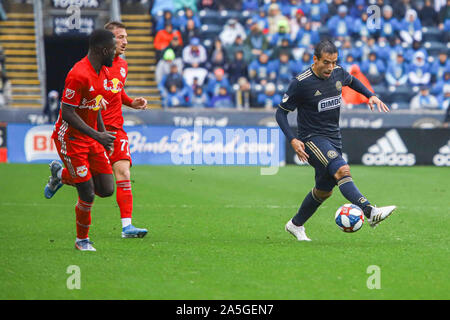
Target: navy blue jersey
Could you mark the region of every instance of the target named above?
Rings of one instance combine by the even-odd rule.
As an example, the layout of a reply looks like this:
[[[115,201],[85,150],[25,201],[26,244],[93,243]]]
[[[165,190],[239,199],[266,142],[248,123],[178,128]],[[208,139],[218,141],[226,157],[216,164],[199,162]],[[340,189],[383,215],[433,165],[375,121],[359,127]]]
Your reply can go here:
[[[336,142],[337,147],[341,147],[341,135],[339,126],[340,110],[342,99],[342,87],[351,85],[354,77],[351,75],[340,66],[336,66],[328,79],[322,79],[316,76],[310,67],[291,81],[287,90],[283,97],[279,107],[287,111],[293,111],[297,109],[298,138],[304,142],[313,136],[325,136],[330,138]]]

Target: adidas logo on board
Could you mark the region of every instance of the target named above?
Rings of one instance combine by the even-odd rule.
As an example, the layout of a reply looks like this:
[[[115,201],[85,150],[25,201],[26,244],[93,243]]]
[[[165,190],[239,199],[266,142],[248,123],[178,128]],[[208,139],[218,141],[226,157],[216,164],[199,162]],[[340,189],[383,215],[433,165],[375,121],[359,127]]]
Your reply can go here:
[[[438,154],[434,155],[433,160],[433,164],[437,166],[450,166],[450,141],[449,139],[448,143],[440,148]]]
[[[409,153],[404,143],[396,129],[392,129],[387,131],[384,136],[377,140],[376,144],[373,145],[368,148],[368,152],[363,155],[362,162],[365,165],[378,165],[401,166],[413,166],[416,162],[415,154]]]

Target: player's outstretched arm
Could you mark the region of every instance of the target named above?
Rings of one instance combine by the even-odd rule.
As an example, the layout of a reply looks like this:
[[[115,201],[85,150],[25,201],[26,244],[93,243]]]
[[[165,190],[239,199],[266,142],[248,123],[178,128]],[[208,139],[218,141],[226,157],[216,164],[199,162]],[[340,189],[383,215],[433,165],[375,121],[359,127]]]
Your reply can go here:
[[[123,89],[121,94],[122,96],[122,103],[125,105],[134,109],[141,110],[145,110],[147,107],[147,101],[145,98],[141,97],[140,97],[133,99],[128,96],[124,90]]]
[[[373,111],[374,109],[374,105],[376,105],[380,113],[381,112],[387,112],[391,111],[389,109],[377,96],[373,95],[373,96],[369,98],[369,100],[368,104],[371,110]]]
[[[62,119],[68,123],[71,126],[81,132],[96,140],[100,143],[106,148],[111,148],[115,139],[114,132],[104,131],[105,132],[100,132],[91,127],[84,122],[75,111],[75,107],[62,103],[61,112]]]
[[[142,97],[137,97],[139,98],[136,98],[132,101],[131,106],[132,108],[140,110],[145,110],[147,107],[147,101],[146,99]]]

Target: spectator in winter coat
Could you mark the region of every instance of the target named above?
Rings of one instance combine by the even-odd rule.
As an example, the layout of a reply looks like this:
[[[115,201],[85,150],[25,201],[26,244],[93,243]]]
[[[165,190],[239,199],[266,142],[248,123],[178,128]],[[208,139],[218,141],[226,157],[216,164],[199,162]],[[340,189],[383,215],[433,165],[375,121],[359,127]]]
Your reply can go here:
[[[278,106],[281,102],[281,96],[277,93],[276,92],[276,87],[274,83],[270,82],[266,84],[264,92],[259,94],[257,103],[259,104],[257,105],[266,109],[272,109]]]
[[[414,40],[418,41],[422,41],[422,26],[420,21],[417,15],[417,12],[413,9],[409,9],[406,13],[405,18],[399,23],[398,28],[401,39],[409,44],[412,44]]]
[[[219,35],[219,37],[221,41],[224,45],[229,45],[233,44],[238,34],[244,41],[247,35],[243,26],[235,19],[229,19],[224,27],[222,31]]]
[[[413,60],[409,67],[408,75],[410,84],[418,86],[425,85],[429,85],[431,78],[431,74],[429,70],[429,66],[425,59],[424,53],[420,52],[415,53]]]
[[[223,86],[222,85],[219,89],[218,94],[214,95],[211,99],[210,103],[210,107],[215,108],[235,108],[235,106],[230,96],[229,96],[227,87]]]
[[[203,67],[207,59],[207,52],[204,46],[200,44],[200,40],[197,38],[192,38],[189,45],[184,48],[183,51],[183,61],[186,67],[191,67],[195,68],[199,67]]]
[[[421,109],[436,109],[440,106],[439,105],[437,98],[430,94],[429,90],[427,86],[422,86],[420,89],[420,93],[413,97],[410,103],[410,108],[414,110]]]
[[[348,10],[346,6],[342,5],[338,9],[338,15],[331,17],[328,21],[327,25],[330,32],[332,36],[339,40],[343,40],[344,38],[352,35],[354,26],[354,21],[351,17],[347,15]]]
[[[157,56],[158,60],[161,57],[163,50],[167,48],[170,44],[174,36],[178,36],[181,40],[182,36],[181,34],[178,30],[174,30],[173,25],[171,24],[167,24],[163,30],[158,31],[155,37],[154,42],[154,47],[157,52]],[[183,43],[180,44],[183,45]]]
[[[396,87],[406,85],[408,81],[408,67],[405,62],[403,54],[400,51],[397,55],[396,60],[389,63],[385,77],[388,85]]]
[[[361,63],[361,71],[365,74],[368,79],[370,83],[374,84],[374,85],[382,83],[384,79],[384,74],[386,70],[386,68],[384,62],[380,59],[378,57],[376,52],[373,52],[369,54],[369,59]]]

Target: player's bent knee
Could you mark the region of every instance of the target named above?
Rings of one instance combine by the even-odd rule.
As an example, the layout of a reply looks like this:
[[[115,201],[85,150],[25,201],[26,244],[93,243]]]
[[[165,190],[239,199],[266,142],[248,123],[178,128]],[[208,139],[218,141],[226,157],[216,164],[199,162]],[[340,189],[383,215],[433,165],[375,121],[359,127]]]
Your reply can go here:
[[[95,192],[94,185],[92,179],[91,180],[84,182],[75,184],[80,199],[86,202],[91,203],[94,201],[95,196]]]
[[[332,194],[334,192],[330,191],[325,191],[313,188],[313,194],[316,198],[322,202],[329,198]]]
[[[114,174],[117,180],[130,180],[130,162],[126,160],[122,160],[115,163],[114,162],[113,168]]]
[[[342,179],[342,178],[347,176],[351,176],[350,169],[349,165],[342,165],[337,171],[335,175],[335,178],[338,180]]]
[[[114,187],[112,186],[110,187],[102,188],[101,190],[97,190],[97,195],[102,198],[109,197],[113,195],[114,193]]]

